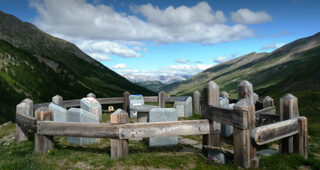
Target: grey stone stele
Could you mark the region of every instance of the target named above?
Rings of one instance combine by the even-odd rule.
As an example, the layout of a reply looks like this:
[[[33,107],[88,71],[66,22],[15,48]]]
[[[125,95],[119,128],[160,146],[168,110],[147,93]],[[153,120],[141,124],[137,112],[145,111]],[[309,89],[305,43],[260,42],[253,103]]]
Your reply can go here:
[[[49,109],[53,111],[54,117],[53,121],[58,122],[67,122],[67,110],[64,108],[54,103],[50,103],[49,105]]]
[[[179,117],[191,117],[193,112],[193,110],[192,97],[188,96],[181,96],[181,98],[179,97],[177,101],[174,102],[174,106]],[[185,98],[182,98],[183,97]]]
[[[76,108],[70,108],[67,113],[67,122],[71,122],[90,123],[99,123],[99,119],[96,116],[89,112],[85,110]],[[93,138],[75,137],[67,137],[67,141],[70,143],[80,145],[91,144],[96,143],[100,143],[100,139]]]
[[[221,135],[224,136],[231,136],[233,133],[233,126],[223,124],[222,122],[221,124]],[[234,104],[229,104],[229,99],[227,98],[220,97],[220,107],[228,109],[233,110],[233,108]]]
[[[148,121],[149,122],[158,122],[177,121],[178,119],[178,115],[175,109],[173,108],[154,108],[149,112]],[[169,136],[167,137],[157,137],[149,138],[148,142],[150,147],[164,147],[176,145],[178,144],[178,136]]]
[[[85,110],[89,112],[98,117],[99,120],[102,120],[102,107],[101,105],[95,98],[91,97],[85,97],[87,98],[82,98],[80,101],[80,105],[81,109]]]
[[[132,94],[134,95],[130,95],[129,98],[130,104],[130,108],[134,108],[136,106],[143,106],[145,105],[143,97],[141,94]],[[137,117],[137,112],[130,110],[130,118],[135,117]]]

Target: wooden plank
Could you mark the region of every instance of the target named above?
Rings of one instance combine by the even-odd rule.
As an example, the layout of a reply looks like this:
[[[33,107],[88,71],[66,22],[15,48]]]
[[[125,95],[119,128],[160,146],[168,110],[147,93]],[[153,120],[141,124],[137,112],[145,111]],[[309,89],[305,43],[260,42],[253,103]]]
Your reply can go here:
[[[24,129],[28,129],[34,132],[38,131],[37,130],[37,123],[36,119],[35,119],[31,117],[20,113],[16,113],[16,122],[20,127]]]
[[[160,108],[165,108],[166,106],[166,93],[163,91],[162,91],[158,93],[158,104]]]
[[[67,100],[63,101],[63,106],[66,107],[76,107],[80,106],[80,100],[82,99],[75,99],[73,100]]]
[[[204,118],[217,121],[222,123],[236,127],[242,129],[248,129],[248,112],[244,110],[231,110],[223,108],[210,106],[203,106],[203,112]]]
[[[123,93],[123,110],[127,112],[128,114],[130,111],[130,96],[131,94],[127,91]]]
[[[129,140],[127,139],[111,139],[111,158],[116,160],[128,156],[129,148]],[[128,113],[121,109],[117,109],[115,112],[110,115],[110,123],[115,124],[124,124],[128,123]]]
[[[258,116],[260,114],[275,114],[276,112],[276,110],[274,106],[269,106],[271,107],[264,108],[260,110],[256,111],[256,115]]]
[[[43,103],[35,104],[34,106],[34,110],[36,110],[40,108],[41,107],[48,107],[51,102],[45,102],[47,103]],[[80,104],[79,103],[79,105],[80,105]]]
[[[106,104],[120,104],[124,103],[124,98],[122,97],[111,97],[109,98],[97,98],[97,100],[101,105]]]
[[[305,158],[309,157],[308,156],[308,121],[306,117],[298,117],[299,130],[299,134],[298,149],[298,153]]]
[[[299,130],[298,125],[298,119],[296,118],[292,119],[291,119],[275,123],[259,127],[255,128],[251,133],[251,138],[252,142],[256,145],[262,145],[281,139],[298,134]]]
[[[186,121],[178,121],[164,122],[142,123],[124,124],[120,125],[119,130],[119,138],[122,139],[137,139],[155,137],[175,136],[184,135],[194,135],[209,134],[209,121],[207,120],[188,120]]]
[[[147,102],[153,103],[157,103],[158,101],[158,96],[144,96],[143,98],[145,103],[149,103]]]
[[[34,133],[34,148],[35,152],[42,153],[46,153],[53,149],[54,145],[54,141],[53,143],[54,137],[52,136],[42,135],[37,133]],[[46,120],[51,121],[53,120],[53,112],[47,107],[41,107],[35,111],[35,119],[39,122]]]
[[[201,111],[200,108],[201,110],[200,97],[201,95],[199,91],[195,91],[193,94],[193,110],[194,114],[199,115],[200,115]]]
[[[271,122],[276,121],[280,121],[280,115],[271,114],[263,113],[259,113],[261,114],[257,114],[259,115],[259,119],[266,119]]]
[[[280,119],[281,121],[294,118],[299,116],[298,105],[298,99],[294,96],[293,95],[288,93],[280,99]],[[293,147],[294,143],[295,140],[295,143],[298,139],[298,136],[292,136],[294,137],[289,137],[281,140],[279,145],[281,153],[290,153],[294,152],[294,149],[298,149]]]
[[[16,127],[16,131],[15,140],[17,143],[22,142],[28,140],[28,129],[22,126],[23,120],[21,123],[20,121],[21,127],[18,123],[18,122],[17,120]],[[22,102],[20,103],[16,106],[16,113],[19,114],[27,116],[28,108],[28,107],[27,103]]]
[[[37,133],[42,135],[63,136],[83,137],[98,138],[112,138],[117,139],[119,135],[118,134],[118,125],[104,124],[106,123],[100,124],[81,123],[75,122],[62,122],[42,121],[38,121],[37,124]]]
[[[169,96],[171,97],[166,97],[166,102],[175,102],[178,98],[180,96]]]

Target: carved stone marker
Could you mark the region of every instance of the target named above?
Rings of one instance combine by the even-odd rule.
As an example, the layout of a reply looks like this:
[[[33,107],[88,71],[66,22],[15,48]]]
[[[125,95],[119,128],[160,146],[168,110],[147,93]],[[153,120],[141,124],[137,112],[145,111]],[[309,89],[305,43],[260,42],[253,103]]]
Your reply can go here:
[[[178,120],[178,116],[175,109],[173,108],[154,108],[149,112],[148,121],[151,122],[161,122],[172,121],[176,121]],[[159,137],[149,138],[149,140],[148,142],[150,147],[160,147],[176,145],[178,144],[178,136],[170,136],[166,137]]]
[[[224,136],[229,136],[233,134],[233,127],[229,125],[224,125],[226,124],[221,123],[221,135]],[[232,110],[234,105],[235,104],[229,104],[229,102],[228,98],[220,97],[220,107]],[[221,93],[220,94],[221,96]]]
[[[135,95],[131,95],[129,96],[130,104],[130,108],[133,108],[137,106],[143,106],[145,105],[143,97],[141,94],[133,94]],[[130,118],[135,117],[137,117],[137,112],[135,111],[130,110]]]
[[[192,109],[193,111],[192,104],[192,97],[188,96],[181,96],[175,101],[174,106],[176,108],[176,112],[177,112],[179,117],[191,117],[192,115]]]
[[[93,114],[100,120],[102,120],[102,107],[100,103],[94,98],[92,97],[85,97],[87,98],[82,98],[80,101],[81,109],[85,110]]]
[[[28,98],[24,99],[22,102],[27,104],[27,110],[26,114],[31,117],[34,117],[33,102],[34,101]]]
[[[49,104],[49,109],[53,111],[54,116],[53,121],[58,122],[66,122],[67,120],[67,110],[64,108],[56,104],[52,103]]]
[[[99,119],[96,116],[89,112],[85,110],[76,108],[72,108],[68,110],[67,115],[67,121],[70,122],[91,123],[99,123]],[[81,145],[97,143],[101,142],[100,141],[100,139],[91,138],[77,137],[69,137],[67,138],[69,143]]]

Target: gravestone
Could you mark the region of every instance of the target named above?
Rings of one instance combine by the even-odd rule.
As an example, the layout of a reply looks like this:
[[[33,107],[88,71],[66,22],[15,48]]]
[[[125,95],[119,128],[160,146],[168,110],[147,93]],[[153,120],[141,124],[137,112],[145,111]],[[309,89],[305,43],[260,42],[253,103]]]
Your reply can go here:
[[[114,107],[112,106],[108,106],[108,112],[110,112],[114,111]]]
[[[233,133],[233,127],[229,125],[224,125],[226,124],[221,123],[221,135],[224,136],[231,136]],[[229,102],[228,98],[220,97],[220,107],[225,108],[230,110],[234,110],[233,109],[234,104],[229,104]]]
[[[173,108],[154,108],[149,112],[148,121],[149,122],[159,122],[176,121],[178,120],[178,116],[175,109]],[[178,144],[178,136],[170,136],[166,137],[157,137],[149,138],[149,140],[148,142],[150,147],[162,147],[176,145]]]
[[[130,104],[130,108],[135,108],[133,107],[139,106],[143,106],[145,105],[143,97],[141,94],[134,94],[129,96]],[[137,117],[137,111],[133,111],[130,109],[130,118],[135,117]]]
[[[22,101],[22,102],[27,104],[27,113],[26,114],[31,117],[34,117],[33,102],[31,99],[27,98]]]
[[[85,110],[95,115],[100,120],[102,120],[102,109],[101,105],[95,98],[91,97],[85,97],[87,98],[82,98],[80,101],[80,105],[81,109]]]
[[[188,96],[182,96],[178,97],[176,101],[174,103],[174,108],[175,108],[177,113],[179,117],[191,117],[192,115],[193,108],[192,103],[192,97]]]
[[[49,105],[49,109],[53,111],[54,117],[53,121],[58,122],[66,122],[67,120],[67,110],[64,108],[54,103],[50,103]]]
[[[70,108],[67,113],[67,122],[71,122],[90,123],[99,123],[99,119],[96,116],[89,112],[85,110],[76,108]],[[69,143],[80,145],[91,144],[100,142],[100,139],[93,138],[75,137],[68,137],[67,139]]]

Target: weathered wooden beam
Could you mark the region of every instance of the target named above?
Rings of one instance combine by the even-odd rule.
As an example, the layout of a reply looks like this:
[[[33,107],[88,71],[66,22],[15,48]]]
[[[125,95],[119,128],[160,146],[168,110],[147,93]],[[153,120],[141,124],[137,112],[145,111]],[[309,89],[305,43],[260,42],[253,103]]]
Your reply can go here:
[[[153,103],[157,103],[158,101],[158,96],[144,96],[143,98],[145,103],[149,103],[147,102]]]
[[[194,109],[193,113],[197,115],[200,115],[201,111],[200,113],[201,109],[200,98],[201,95],[199,91],[195,91],[193,94],[193,111]]]
[[[255,127],[256,120],[255,117],[255,107],[253,103],[247,99],[240,99],[242,100],[238,101],[234,107],[234,110],[246,110],[248,113],[248,129],[240,129],[236,127],[234,127],[233,139],[234,145],[234,162],[244,168],[257,168],[258,166],[258,159],[256,156],[256,150],[255,146],[251,144],[250,139],[250,133]]]
[[[263,107],[266,108],[272,106],[274,106],[274,101],[270,96],[266,96],[263,101]]]
[[[122,139],[137,139],[155,137],[175,136],[184,135],[194,135],[209,134],[209,121],[207,120],[189,120],[185,121],[178,121],[164,122],[142,123],[134,123],[124,124],[120,125],[119,130],[119,138]]]
[[[243,80],[243,81],[239,83],[238,88],[238,100],[244,99],[248,99],[251,103],[255,104],[254,101],[253,92],[253,88],[252,84],[248,81],[247,80]]]
[[[129,140],[127,139],[111,139],[111,158],[116,160],[117,159],[125,157],[127,157],[129,152]],[[121,109],[117,109],[115,112],[110,115],[110,123],[115,124],[124,124],[128,123],[128,113],[124,111]]]
[[[162,92],[159,92],[158,97],[158,104],[160,108],[165,108],[166,106],[166,93],[164,91],[160,91]]]
[[[276,110],[274,106],[269,106],[271,107],[264,108],[260,110],[256,111],[256,115],[265,114],[275,114],[276,112]]]
[[[16,106],[16,133],[15,140],[17,143],[22,142],[28,140],[28,129],[24,127],[23,126],[24,121],[21,121],[17,120],[18,117],[19,120],[19,116],[17,117],[17,114],[25,116],[27,116],[28,106],[27,108],[27,103],[21,102]]]
[[[37,133],[34,133],[34,146],[35,152],[44,153],[49,152],[47,151],[52,150],[54,145],[53,140],[53,136],[41,135]],[[46,120],[51,121],[53,120],[53,112],[46,107],[42,107],[38,109],[37,109],[35,113],[35,119],[39,122]]]
[[[130,93],[127,91],[123,93],[123,110],[127,112],[128,114],[130,111]]]
[[[309,157],[308,156],[308,121],[306,117],[298,117],[299,133],[299,140],[296,146],[294,146],[298,148],[298,153],[305,158]]]
[[[299,116],[298,105],[298,99],[294,96],[291,94],[287,94],[281,98],[280,99],[280,119],[281,121],[294,118]],[[281,140],[280,143],[280,151],[283,153],[290,153],[294,152],[295,149],[299,149],[293,147],[294,143],[294,141],[296,141],[298,140],[298,136],[297,135],[295,136],[286,138]]]
[[[229,125],[236,127],[240,129],[248,129],[248,112],[244,110],[231,110],[224,108],[209,106],[203,106],[203,117],[207,119],[216,121]]]
[[[120,104],[124,103],[124,98],[122,97],[112,97],[108,98],[96,98],[97,101],[101,104]]]
[[[256,145],[262,145],[278,140],[291,136],[298,134],[299,130],[298,123],[298,119],[296,118],[292,119],[270,124],[263,126],[255,128],[251,133],[251,141]]]
[[[117,139],[119,135],[118,134],[118,126],[104,123],[98,124],[88,123],[68,122],[64,122],[42,121],[38,121],[37,124],[37,133],[41,135],[60,136],[84,137],[97,138],[108,138]]]
[[[274,121],[278,121],[276,122],[280,121],[280,115],[273,114],[263,113],[259,113],[258,116],[259,114],[259,119],[265,119],[269,121],[266,121],[272,123]]]
[[[63,106],[66,107],[76,107],[80,106],[80,100],[82,99],[75,99],[73,100],[67,100],[63,101]]]
[[[220,93],[220,89],[218,85],[213,81],[209,81],[207,85],[203,88],[203,96],[204,102],[203,106],[204,108],[202,112],[202,118],[206,118],[211,116],[207,116],[212,114],[208,109],[205,108],[212,106],[215,107],[219,107],[220,103],[220,96],[219,98]],[[206,145],[208,146],[219,147],[220,145],[221,125],[222,124],[216,120],[218,119],[214,119],[214,117],[209,118],[210,133],[207,135],[203,135],[202,143],[204,147]],[[208,157],[208,151],[207,149],[203,147],[202,150],[204,155]]]
[[[228,93],[225,91],[221,91],[220,93],[220,97],[227,98],[229,98],[229,93]]]
[[[37,123],[36,119],[31,117],[27,115],[22,114],[17,112],[16,115],[16,122],[21,128],[35,132],[37,131]]]

